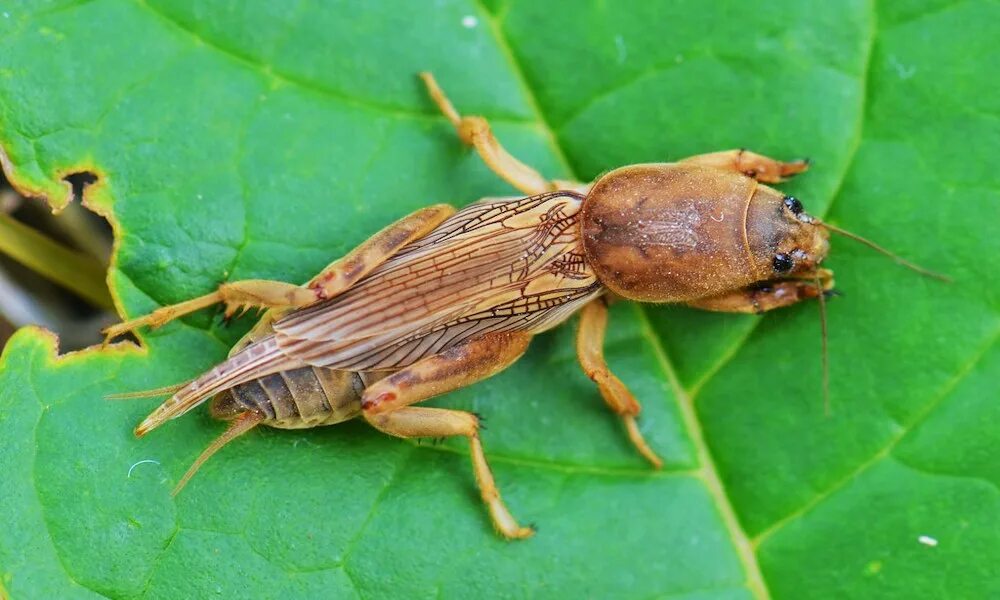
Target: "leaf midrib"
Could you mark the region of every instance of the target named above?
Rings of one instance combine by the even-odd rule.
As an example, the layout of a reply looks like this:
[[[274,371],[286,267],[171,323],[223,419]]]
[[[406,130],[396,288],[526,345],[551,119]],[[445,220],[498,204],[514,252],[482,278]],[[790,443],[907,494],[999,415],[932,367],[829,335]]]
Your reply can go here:
[[[715,503],[744,571],[747,589],[758,599],[771,598],[749,538],[740,525],[707,445],[691,398],[679,383],[674,369],[660,341],[653,332],[644,307],[635,303],[636,310],[642,321],[642,332],[660,363],[664,375],[670,383],[676,400],[697,455],[700,467],[694,474],[703,484]],[[481,0],[475,0],[484,16],[494,37],[524,93],[528,103],[549,142],[550,147],[570,174],[571,179],[578,180],[577,170],[573,168],[537,100],[513,51],[502,30],[500,22],[482,4]]]

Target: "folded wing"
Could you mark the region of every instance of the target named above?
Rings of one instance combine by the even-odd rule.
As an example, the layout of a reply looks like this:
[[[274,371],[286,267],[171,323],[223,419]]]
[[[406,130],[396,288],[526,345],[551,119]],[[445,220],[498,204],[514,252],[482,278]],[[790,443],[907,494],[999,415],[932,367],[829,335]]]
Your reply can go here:
[[[602,288],[583,260],[576,229],[581,197],[573,192],[554,192],[528,198],[478,202],[458,212],[425,237],[413,243],[340,296],[287,315],[274,324],[275,344],[288,358],[315,366],[351,370],[398,369],[472,338],[494,331],[541,331],[561,322],[582,304],[600,293]]]

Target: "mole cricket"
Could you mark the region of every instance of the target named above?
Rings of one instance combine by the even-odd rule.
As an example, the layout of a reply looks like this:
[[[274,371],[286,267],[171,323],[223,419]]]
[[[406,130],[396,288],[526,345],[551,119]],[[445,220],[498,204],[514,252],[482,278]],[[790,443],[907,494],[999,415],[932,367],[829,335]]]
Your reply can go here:
[[[412,406],[497,374],[523,355],[532,337],[580,313],[576,346],[580,365],[622,424],[634,448],[657,469],[663,463],[636,427],[641,404],[608,368],[602,350],[609,296],[651,303],[678,303],[713,311],[760,313],[813,298],[820,301],[834,288],[833,272],[820,266],[829,251],[829,231],[845,234],[884,252],[881,248],[807,214],[798,200],[767,186],[807,170],[807,161],[782,162],[745,150],[714,152],[667,163],[629,165],[606,173],[591,184],[549,180],[508,153],[493,135],[485,118],[460,116],[429,73],[421,73],[428,93],[464,143],[473,147],[493,171],[527,196],[482,200],[458,210],[443,204],[421,209],[384,228],[302,286],[276,281],[249,280],[224,283],[214,292],[108,328],[108,340],[143,326],[155,327],[216,303],[224,303],[227,316],[252,307],[266,310],[258,323],[231,351],[228,359],[195,379],[180,385],[117,397],[171,396],[134,429],[139,437],[210,399],[210,414],[231,424],[198,458],[173,490],[176,494],[206,460],[228,442],[259,425],[290,429],[330,425],[361,417],[381,432],[401,438],[467,436],[475,478],[496,530],[507,539],[527,538],[534,529],[519,525],[501,499],[479,437],[479,417],[467,411]],[[899,261],[925,274],[934,275],[896,257]]]

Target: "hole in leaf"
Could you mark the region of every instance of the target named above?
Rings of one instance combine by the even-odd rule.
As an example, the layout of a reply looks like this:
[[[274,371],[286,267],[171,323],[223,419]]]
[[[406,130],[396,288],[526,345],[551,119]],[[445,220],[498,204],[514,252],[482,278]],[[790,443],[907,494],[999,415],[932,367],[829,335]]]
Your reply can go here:
[[[115,321],[105,280],[113,240],[112,229],[106,220],[82,206],[81,201],[86,187],[99,181],[94,173],[78,172],[64,178],[72,186],[74,201],[58,217],[43,203],[21,197],[0,172],[0,231],[4,239],[0,241],[0,348],[4,345],[15,328],[31,324],[45,326],[60,336],[62,350],[67,351],[89,346],[101,341],[100,328]]]
[[[65,176],[64,180],[68,182],[72,187],[74,203],[81,203],[85,187],[98,181],[98,176],[91,172],[85,170],[80,172],[72,173]]]

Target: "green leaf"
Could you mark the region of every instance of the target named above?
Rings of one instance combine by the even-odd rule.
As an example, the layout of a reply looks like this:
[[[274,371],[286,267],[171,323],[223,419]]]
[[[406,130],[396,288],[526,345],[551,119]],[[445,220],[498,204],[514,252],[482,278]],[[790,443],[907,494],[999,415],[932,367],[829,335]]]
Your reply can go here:
[[[808,209],[956,279],[949,285],[920,277],[849,241],[835,238],[829,263],[845,296],[829,302],[832,411],[824,415],[820,382],[818,317],[812,303],[758,317],[708,314],[674,307],[615,305],[606,349],[612,367],[645,405],[641,427],[669,466],[650,473],[575,362],[570,326],[537,338],[526,358],[498,377],[435,402],[479,410],[490,420],[484,441],[505,498],[520,520],[539,524],[537,537],[509,544],[496,537],[477,498],[464,444],[418,445],[386,438],[359,423],[301,432],[258,430],[219,452],[176,499],[170,487],[222,427],[199,410],[138,441],[130,433],[154,401],[108,402],[103,396],[182,381],[217,362],[248,323],[228,329],[207,311],[143,336],[143,350],[125,344],[58,357],[52,336],[27,328],[10,340],[0,363],[0,594],[18,598],[133,597],[565,596],[570,597],[988,597],[1000,594],[1000,459],[997,455],[1000,295],[997,282],[1000,126],[995,49],[1000,30],[1000,4],[986,0],[883,2],[536,2],[346,3],[202,3],[98,0],[93,2],[5,3],[0,12],[0,143],[9,180],[58,208],[67,203],[64,175],[87,170],[99,176],[84,200],[111,220],[119,242],[109,280],[118,306],[130,316],[207,292],[221,281],[257,277],[300,282],[389,222],[423,205],[513,193],[466,150],[425,98],[414,73],[432,69],[462,112],[485,114],[509,149],[550,176],[588,180],[610,167],[743,146],[778,157],[810,156],[815,168],[784,188],[802,198]]]

